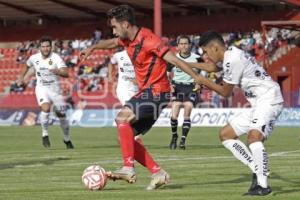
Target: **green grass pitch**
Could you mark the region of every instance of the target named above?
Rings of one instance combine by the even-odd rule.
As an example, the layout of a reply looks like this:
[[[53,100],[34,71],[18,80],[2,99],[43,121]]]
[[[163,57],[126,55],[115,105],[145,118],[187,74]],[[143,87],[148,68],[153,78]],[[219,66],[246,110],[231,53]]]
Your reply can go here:
[[[188,138],[186,150],[169,150],[170,128],[154,128],[143,137],[144,143],[157,162],[171,175],[171,181],[169,185],[155,191],[146,191],[145,187],[150,182],[150,173],[140,165],[136,165],[138,182],[131,184],[121,181],[108,181],[103,191],[86,191],[81,182],[81,176],[84,169],[91,164],[99,164],[107,170],[114,170],[122,165],[121,157],[115,128],[71,128],[75,150],[66,150],[62,140],[62,134],[59,127],[52,126],[49,130],[52,148],[48,149],[43,148],[41,144],[41,135],[40,127],[0,127],[0,199],[7,200],[92,200],[109,200],[113,199],[120,200],[130,200],[134,199],[145,200],[161,199],[166,200],[202,200],[232,200],[251,199],[300,200],[300,144],[297,137],[300,133],[299,128],[276,128],[266,144],[270,159],[271,176],[269,182],[274,192],[266,197],[245,197],[241,195],[247,191],[250,184],[250,173],[247,167],[243,165],[232,156],[230,152],[223,147],[218,139],[218,128],[192,128]]]

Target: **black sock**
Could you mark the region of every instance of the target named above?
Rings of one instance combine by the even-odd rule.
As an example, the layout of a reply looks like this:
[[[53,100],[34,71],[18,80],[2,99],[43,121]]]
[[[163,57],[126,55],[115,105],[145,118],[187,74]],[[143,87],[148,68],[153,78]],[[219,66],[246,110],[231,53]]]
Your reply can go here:
[[[185,142],[187,136],[189,132],[191,125],[191,123],[190,119],[185,119],[183,123],[182,130],[182,135],[181,140]]]
[[[178,124],[178,120],[176,119],[171,118],[171,124],[172,136],[174,137],[178,137],[177,130]]]

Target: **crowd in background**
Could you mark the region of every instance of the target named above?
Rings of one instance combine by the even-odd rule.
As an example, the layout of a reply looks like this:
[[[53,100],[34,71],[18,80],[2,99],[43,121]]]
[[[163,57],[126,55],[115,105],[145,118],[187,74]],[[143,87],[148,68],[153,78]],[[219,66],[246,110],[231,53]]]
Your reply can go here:
[[[72,71],[75,82],[72,86],[71,91],[96,92],[101,91],[107,79],[108,73],[108,64],[110,61],[111,52],[103,55],[99,62],[95,62],[79,63],[79,52],[84,49],[98,42],[102,36],[101,30],[97,29],[91,38],[82,40],[78,39],[74,40],[54,40],[53,45],[53,51],[59,54],[64,60],[66,64]],[[247,33],[240,32],[224,33],[223,38],[228,46],[234,45],[244,50],[256,58],[259,63],[263,64],[265,56],[271,57],[276,55],[276,51],[281,47],[291,43],[295,37],[299,37],[299,33],[284,29],[272,28],[267,32],[265,44],[264,44],[262,33],[258,31],[246,32]],[[16,61],[23,64],[25,63],[29,56],[37,52],[38,41],[22,42],[18,47],[18,54]],[[230,99],[223,99],[213,92],[207,92],[210,96],[206,98],[211,100],[215,105],[223,104],[230,104]],[[198,45],[201,35],[189,35],[192,42],[192,52],[198,54]],[[176,45],[177,36],[170,37],[163,37],[163,40],[176,52]],[[208,77],[217,82],[221,82],[222,78],[222,72],[218,73],[210,73]],[[14,82],[11,86],[10,92],[23,92],[25,89],[24,85],[20,87]],[[35,87],[35,79],[32,78],[27,86],[28,87]],[[205,91],[199,94],[203,96],[207,95]],[[70,88],[66,89],[70,91]]]

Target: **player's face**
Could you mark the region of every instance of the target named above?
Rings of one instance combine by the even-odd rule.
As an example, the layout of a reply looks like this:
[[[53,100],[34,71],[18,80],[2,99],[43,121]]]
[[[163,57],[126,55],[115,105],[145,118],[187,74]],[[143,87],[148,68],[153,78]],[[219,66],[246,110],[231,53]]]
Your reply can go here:
[[[115,18],[112,18],[110,22],[111,23],[111,27],[113,31],[113,34],[117,37],[121,38],[122,39],[126,39],[128,38],[127,33],[126,31],[128,26],[127,27],[128,23],[126,21],[122,22],[118,22]]]
[[[49,42],[47,41],[43,42],[42,42],[40,46],[40,51],[43,56],[44,57],[48,57],[50,55],[52,47],[51,46]]]
[[[217,63],[221,61],[220,58],[219,52],[220,52],[218,48],[215,44],[209,44],[205,46],[203,46],[201,47],[203,51],[204,56],[207,56],[213,63]]]
[[[185,54],[189,54],[190,52],[190,44],[188,40],[189,39],[183,38],[181,38],[178,43],[178,48],[180,52],[181,53]]]

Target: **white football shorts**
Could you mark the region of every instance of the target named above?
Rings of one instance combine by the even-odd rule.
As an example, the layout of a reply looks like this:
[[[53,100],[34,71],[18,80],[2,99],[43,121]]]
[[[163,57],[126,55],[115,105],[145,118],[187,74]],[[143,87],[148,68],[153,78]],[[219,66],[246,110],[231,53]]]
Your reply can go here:
[[[43,87],[39,87],[37,86],[35,90],[36,94],[36,98],[39,106],[40,106],[44,103],[50,103],[54,105],[56,110],[59,111],[64,111],[66,108],[66,104],[64,100],[64,98],[59,89],[54,89]]]
[[[229,121],[229,123],[234,130],[238,137],[239,136],[244,134],[248,134],[249,130],[257,130],[261,132],[266,139],[272,132],[275,121],[280,114],[283,108],[283,103],[275,104],[269,104],[263,103],[258,106],[254,107],[249,110],[242,112]]]
[[[125,102],[131,99],[137,92],[137,90],[130,90],[127,88],[118,87],[116,91],[117,96],[119,100],[122,105],[125,105]]]

